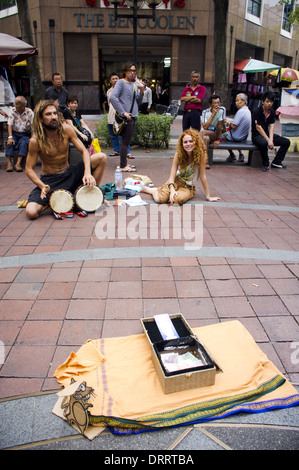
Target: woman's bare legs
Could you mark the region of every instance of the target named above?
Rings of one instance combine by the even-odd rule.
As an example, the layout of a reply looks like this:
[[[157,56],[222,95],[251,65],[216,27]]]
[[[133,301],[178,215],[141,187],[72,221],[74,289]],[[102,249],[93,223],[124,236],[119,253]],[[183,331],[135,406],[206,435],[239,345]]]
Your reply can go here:
[[[153,188],[144,186],[141,190],[141,191],[146,193],[152,195],[153,198],[155,202],[159,203],[160,201],[158,193],[158,188]]]

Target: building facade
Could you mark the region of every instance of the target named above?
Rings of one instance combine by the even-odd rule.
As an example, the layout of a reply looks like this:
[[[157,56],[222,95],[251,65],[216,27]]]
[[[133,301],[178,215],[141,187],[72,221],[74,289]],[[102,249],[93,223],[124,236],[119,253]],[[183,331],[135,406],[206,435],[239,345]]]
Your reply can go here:
[[[92,112],[103,109],[105,86],[112,71],[120,74],[124,62],[133,58],[133,18],[115,18],[113,5],[106,0],[28,0],[28,5],[34,42],[39,52],[38,58],[42,80],[46,87],[51,83],[52,72],[61,72],[66,87],[70,93],[78,95],[81,109]],[[169,99],[179,99],[182,90],[188,81],[192,70],[199,70],[201,79],[210,92],[214,91],[214,0],[162,0],[156,10],[156,19],[149,18],[138,18],[137,35],[138,73],[139,78],[147,77],[153,85],[159,80],[166,91],[165,96]],[[277,4],[278,0],[232,0],[229,4],[226,32],[228,80],[231,85],[236,77],[234,73],[234,62],[251,57],[283,66],[298,68],[299,37],[296,33],[296,27],[290,29],[286,7]],[[0,0],[0,31],[17,37],[21,37],[17,7],[15,0]],[[152,12],[146,2],[140,1],[138,14],[151,16]],[[120,14],[131,14],[132,10],[127,6],[125,1],[117,8]],[[263,81],[265,77],[257,76],[256,80]]]

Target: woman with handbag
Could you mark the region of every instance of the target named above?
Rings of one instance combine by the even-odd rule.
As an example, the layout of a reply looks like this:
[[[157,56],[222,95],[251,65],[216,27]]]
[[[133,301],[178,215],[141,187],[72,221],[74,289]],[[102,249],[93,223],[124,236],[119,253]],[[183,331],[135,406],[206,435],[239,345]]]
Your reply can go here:
[[[132,172],[137,171],[135,167],[127,164],[128,147],[133,136],[135,121],[138,116],[138,109],[143,97],[144,89],[144,85],[137,80],[135,84],[136,64],[129,62],[123,66],[123,79],[118,80],[110,95],[110,101],[119,118],[124,120],[124,125],[122,129],[122,140],[120,148],[120,167],[123,172]]]
[[[78,100],[77,96],[69,96],[67,100],[67,108],[63,112],[63,116],[67,124],[68,124],[74,127],[77,135],[86,148],[88,148],[94,138],[93,134],[83,119],[81,114],[78,110]]]

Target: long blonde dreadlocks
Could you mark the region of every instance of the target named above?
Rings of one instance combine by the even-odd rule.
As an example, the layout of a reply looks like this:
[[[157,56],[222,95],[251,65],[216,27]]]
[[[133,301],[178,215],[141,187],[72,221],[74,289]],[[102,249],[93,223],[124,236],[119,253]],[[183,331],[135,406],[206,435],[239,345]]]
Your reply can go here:
[[[41,151],[45,152],[48,145],[52,145],[46,139],[45,129],[42,120],[44,110],[49,106],[54,106],[58,111],[57,107],[54,102],[55,101],[49,100],[42,100],[36,105],[34,110],[33,129],[33,133],[37,140]],[[62,123],[63,122],[62,115],[58,112],[58,127],[57,131],[60,141],[64,142],[65,138],[64,137]]]
[[[178,141],[177,148],[178,163],[181,169],[187,166],[188,157],[183,147],[183,139],[186,135],[190,135],[192,138],[194,143],[193,154],[193,161],[195,165],[199,168],[202,160],[207,161],[207,152],[206,147],[198,131],[191,128],[184,131],[180,136]]]

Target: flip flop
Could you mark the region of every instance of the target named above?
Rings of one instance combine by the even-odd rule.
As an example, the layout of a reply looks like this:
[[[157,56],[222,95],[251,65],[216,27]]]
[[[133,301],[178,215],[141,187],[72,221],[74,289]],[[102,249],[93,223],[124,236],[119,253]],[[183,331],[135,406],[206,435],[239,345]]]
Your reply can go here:
[[[120,155],[119,152],[114,152],[110,154],[108,155],[110,156],[119,156]]]
[[[136,171],[136,167],[135,169],[131,167],[126,168],[128,169],[121,169],[122,172],[135,172]]]
[[[127,158],[131,159],[135,159],[135,155],[134,157],[131,153],[128,153],[127,156]]]
[[[15,165],[14,168],[16,172],[23,172],[23,171],[22,167]]]
[[[7,167],[6,172],[13,172],[13,167],[11,166],[12,167]]]

